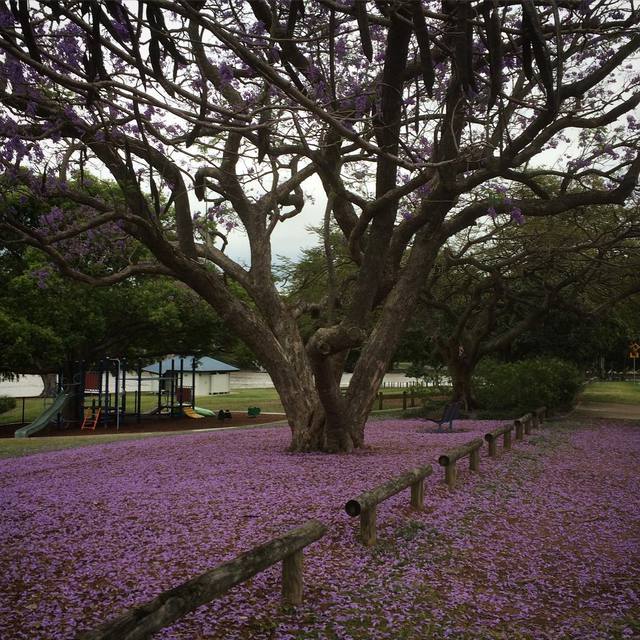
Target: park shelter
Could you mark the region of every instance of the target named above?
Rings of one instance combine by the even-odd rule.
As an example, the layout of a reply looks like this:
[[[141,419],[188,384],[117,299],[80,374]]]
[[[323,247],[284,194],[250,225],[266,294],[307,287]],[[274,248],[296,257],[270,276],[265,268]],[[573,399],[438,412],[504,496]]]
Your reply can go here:
[[[195,363],[195,396],[229,393],[230,389],[230,372],[239,371],[236,367],[210,357],[204,356],[199,358],[192,356],[174,356],[166,358],[160,362],[144,367],[143,371],[157,376],[160,372],[161,376],[179,376],[182,367],[185,382],[191,387],[191,378]]]

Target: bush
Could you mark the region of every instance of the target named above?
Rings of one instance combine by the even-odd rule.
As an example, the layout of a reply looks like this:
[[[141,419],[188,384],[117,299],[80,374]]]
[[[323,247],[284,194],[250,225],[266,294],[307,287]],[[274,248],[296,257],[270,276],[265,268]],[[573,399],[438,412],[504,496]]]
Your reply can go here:
[[[581,372],[572,364],[554,357],[540,357],[513,363],[500,363],[493,360],[482,361],[474,377],[475,397],[482,407],[492,410],[511,409],[516,413],[532,411],[540,406],[565,409],[571,406],[582,382]]]
[[[4,396],[0,396],[0,414],[7,412],[16,408],[17,402],[14,397]]]

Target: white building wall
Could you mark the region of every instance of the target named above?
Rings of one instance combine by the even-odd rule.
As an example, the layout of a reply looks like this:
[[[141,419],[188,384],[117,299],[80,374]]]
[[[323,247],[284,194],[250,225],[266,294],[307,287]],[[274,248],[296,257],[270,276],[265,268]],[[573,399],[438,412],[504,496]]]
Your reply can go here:
[[[219,394],[223,393],[225,394],[230,392],[230,373],[220,373],[218,374],[214,374],[210,376],[209,394]]]

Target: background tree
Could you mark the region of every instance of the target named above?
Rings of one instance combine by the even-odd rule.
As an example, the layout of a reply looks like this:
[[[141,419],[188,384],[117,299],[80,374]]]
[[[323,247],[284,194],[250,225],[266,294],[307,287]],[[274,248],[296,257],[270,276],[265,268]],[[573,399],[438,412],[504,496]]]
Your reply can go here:
[[[62,224],[29,226],[9,214],[2,223],[3,232],[42,250],[68,276],[102,286],[147,273],[180,279],[209,303],[253,351],[274,380],[288,416],[294,450],[348,450],[363,444],[365,421],[379,385],[442,244],[492,211],[514,217],[555,215],[578,206],[623,202],[634,190],[640,170],[637,154],[638,126],[633,114],[640,100],[638,75],[628,64],[640,46],[637,8],[620,0],[603,0],[594,5],[580,0],[502,2],[393,0],[371,3],[187,0],[116,3],[42,1],[0,3],[0,49],[4,54],[0,90],[5,144],[1,159],[8,175],[48,197],[64,192],[96,213]],[[325,217],[336,222],[358,271],[341,315],[304,338],[297,313],[280,294],[272,270],[271,238],[274,230],[305,209],[304,183],[316,175],[327,200]],[[149,253],[115,271],[102,268],[89,273],[71,263],[60,245],[113,224],[148,248]],[[90,164],[111,175],[121,189],[123,205],[70,189],[64,178],[68,169]],[[535,197],[489,200],[478,190],[490,180],[528,185]],[[251,243],[248,269],[227,256],[225,230],[240,225]],[[552,171],[561,184],[551,191],[540,184],[550,170],[536,168],[535,158],[553,147],[562,150]],[[351,348],[361,351],[345,398],[339,390],[340,373]],[[600,186],[586,179],[595,174],[601,176]],[[244,291],[239,299],[231,280]],[[150,206],[144,191],[155,194]]]
[[[482,358],[493,355],[512,358],[517,354],[566,356],[577,344],[561,343],[570,340],[567,319],[580,327],[574,332],[586,339],[590,328],[592,344],[579,349],[583,357],[594,348],[601,348],[604,336],[600,335],[599,345],[594,344],[596,327],[611,327],[614,323],[615,305],[640,291],[638,272],[640,264],[639,224],[638,209],[601,208],[597,211],[577,211],[550,219],[530,220],[521,228],[505,225],[481,229],[445,251],[431,277],[413,321],[413,338],[434,350],[447,365],[455,398],[464,401],[468,409],[475,406],[471,383],[473,371]],[[550,318],[556,329],[563,327],[550,342],[532,339],[537,348],[526,350],[526,336],[537,336],[540,327]],[[575,356],[566,358],[579,364],[586,363]],[[511,347],[520,339],[517,350]]]
[[[180,283],[164,278],[155,279],[131,278],[108,288],[98,288],[62,277],[41,252],[21,244],[0,243],[0,372],[6,374],[37,374],[43,376],[46,392],[55,391],[56,374],[62,371],[69,380],[80,360],[92,366],[105,357],[149,361],[171,353],[210,355],[235,348],[237,342],[210,307],[191,290]],[[49,200],[46,207],[26,189],[5,189],[0,210],[19,206],[22,220],[32,220],[51,215],[52,209],[61,221],[84,214],[72,200],[62,198]],[[100,237],[89,238],[81,245],[73,244],[65,249],[88,271],[99,269],[118,269],[122,264],[122,246],[111,234],[106,245]],[[106,193],[111,186],[94,180],[87,190]],[[126,250],[131,254],[144,250],[130,242]]]

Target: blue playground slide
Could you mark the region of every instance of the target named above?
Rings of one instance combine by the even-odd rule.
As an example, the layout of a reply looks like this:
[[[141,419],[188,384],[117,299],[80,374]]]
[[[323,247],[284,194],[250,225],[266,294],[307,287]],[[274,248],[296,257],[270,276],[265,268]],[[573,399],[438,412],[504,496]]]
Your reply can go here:
[[[54,400],[51,406],[47,407],[33,422],[15,431],[14,438],[27,438],[44,428],[51,422],[56,419],[57,414],[61,411],[66,403],[73,395],[61,392]]]

